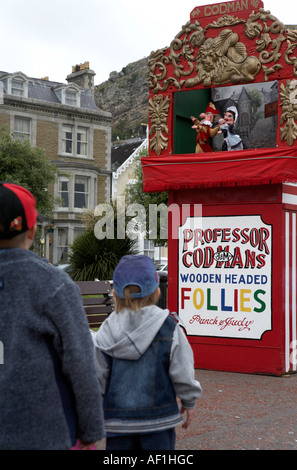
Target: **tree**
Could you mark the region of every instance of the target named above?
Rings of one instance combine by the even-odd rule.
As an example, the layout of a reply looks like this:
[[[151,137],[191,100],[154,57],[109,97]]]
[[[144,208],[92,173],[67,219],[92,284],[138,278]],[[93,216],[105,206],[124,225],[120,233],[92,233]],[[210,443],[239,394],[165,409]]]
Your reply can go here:
[[[114,221],[115,233],[113,239],[106,237],[100,240],[95,237],[95,226],[100,218],[95,216],[93,211],[86,211],[82,217],[87,231],[77,236],[71,247],[69,259],[71,266],[71,276],[74,281],[92,281],[96,278],[100,280],[111,280],[113,276],[113,272],[120,259],[125,255],[136,254],[135,249],[135,241],[127,237],[122,239],[118,239],[116,231],[117,227],[117,220],[116,206],[114,206]]]
[[[247,89],[247,92],[252,102],[253,110],[253,114],[255,114],[257,110],[261,105],[262,104],[263,96],[259,90],[258,89],[254,89],[250,88],[252,89]]]
[[[30,143],[27,139],[14,139],[4,127],[0,131],[0,180],[19,184],[27,188],[34,196],[36,200],[38,210],[47,218],[51,218],[53,209],[54,202],[52,194],[49,188],[56,178],[57,169],[48,159],[45,155],[44,150],[36,147],[32,147]]]
[[[155,206],[163,205],[168,206],[168,192],[144,193],[143,190],[143,173],[140,158],[147,155],[147,151],[144,151],[136,161],[135,179],[136,181],[132,184],[130,184],[126,190],[127,200],[128,198],[128,204],[138,204],[142,205],[145,209],[147,215],[149,214],[149,205],[157,205]],[[157,229],[158,236],[155,240],[155,244],[159,244],[163,245],[167,243],[167,240],[163,239],[160,239],[159,235],[160,233],[160,218],[158,218],[157,222],[158,226]],[[150,238],[149,227],[149,221],[147,216],[147,224],[146,230],[147,234],[147,238]]]

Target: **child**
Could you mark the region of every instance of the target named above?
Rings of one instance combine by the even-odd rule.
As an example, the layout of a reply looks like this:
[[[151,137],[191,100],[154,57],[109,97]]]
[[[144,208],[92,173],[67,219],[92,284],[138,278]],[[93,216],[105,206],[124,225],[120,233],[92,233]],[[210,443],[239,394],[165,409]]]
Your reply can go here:
[[[45,262],[29,249],[33,243],[36,230],[36,221],[38,216],[33,195],[22,186],[0,182],[0,340],[4,350],[4,359],[0,366],[0,450],[66,450],[71,448],[77,443],[78,449],[93,449],[95,441],[101,440],[105,436],[101,396],[96,370],[93,345],[79,289],[66,273]]]
[[[115,304],[115,311],[105,320],[94,338],[100,384],[104,397],[105,428],[107,432],[106,450],[173,450],[175,446],[175,427],[183,421],[177,405],[176,396],[181,399],[181,413],[186,412],[186,420],[182,427],[188,428],[192,417],[196,400],[201,394],[201,387],[194,377],[193,356],[191,348],[183,331],[174,319],[169,316],[169,311],[161,309],[155,305],[160,295],[159,278],[152,260],[144,255],[130,255],[122,257],[114,272],[113,281]]]

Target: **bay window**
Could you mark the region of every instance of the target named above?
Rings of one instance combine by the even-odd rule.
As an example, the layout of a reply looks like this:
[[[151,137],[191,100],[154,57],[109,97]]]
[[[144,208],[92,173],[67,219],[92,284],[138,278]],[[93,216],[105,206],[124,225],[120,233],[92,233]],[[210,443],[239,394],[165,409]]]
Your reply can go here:
[[[58,228],[58,241],[57,245],[58,255],[58,262],[63,262],[67,261],[68,249],[68,230],[65,228]]]
[[[75,177],[74,194],[74,208],[84,209],[89,207],[89,177],[77,176]]]
[[[59,184],[58,195],[62,202],[64,208],[68,208],[69,206],[69,181],[67,178],[63,177],[59,177],[58,186]]]
[[[95,176],[80,174],[72,174],[68,176],[59,175],[56,188],[56,193],[61,202],[57,209],[62,212],[66,209],[70,212],[79,212],[84,209],[88,209],[94,206],[96,202],[96,192],[95,190],[97,182],[97,178]]]

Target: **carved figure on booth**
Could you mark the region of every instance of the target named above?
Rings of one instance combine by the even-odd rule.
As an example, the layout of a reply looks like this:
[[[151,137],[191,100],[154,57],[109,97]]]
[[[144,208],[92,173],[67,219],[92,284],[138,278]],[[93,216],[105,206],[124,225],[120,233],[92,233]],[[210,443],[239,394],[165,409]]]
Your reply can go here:
[[[242,138],[237,134],[236,135],[234,129],[238,116],[238,112],[235,106],[231,106],[226,109],[224,116],[224,118],[219,120],[219,125],[224,137],[224,141],[222,147],[222,151],[233,151],[246,149],[248,148],[246,144]]]
[[[212,128],[213,126],[214,116],[219,114],[219,112],[215,107],[213,103],[209,103],[205,112],[200,114],[199,119],[200,117],[201,121],[193,116],[190,117],[193,123],[192,129],[196,129],[197,133],[196,138],[196,146],[195,153],[214,152],[209,143],[210,138],[212,138],[220,131],[220,127]]]
[[[233,84],[238,83],[244,83],[254,81],[256,76],[261,71],[261,64],[258,58],[254,56],[250,56],[247,51],[246,47],[239,39],[238,34],[229,29],[225,29],[215,38],[205,38],[201,46],[197,55],[196,64],[197,76],[186,81],[185,86],[190,87],[196,86],[202,82],[205,87],[211,86],[211,84],[220,85],[232,82]]]

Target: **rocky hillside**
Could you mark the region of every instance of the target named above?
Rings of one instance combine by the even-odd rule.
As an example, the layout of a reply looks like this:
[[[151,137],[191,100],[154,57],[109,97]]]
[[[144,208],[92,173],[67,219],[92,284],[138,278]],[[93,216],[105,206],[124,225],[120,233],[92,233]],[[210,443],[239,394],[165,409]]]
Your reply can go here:
[[[141,123],[148,123],[148,79],[147,67],[148,57],[130,64],[123,68],[121,72],[111,72],[109,79],[95,88],[95,100],[96,104],[101,110],[111,112],[113,117],[112,142],[118,139],[123,140],[137,136],[142,137],[146,135],[146,127]]]

